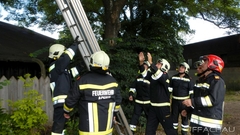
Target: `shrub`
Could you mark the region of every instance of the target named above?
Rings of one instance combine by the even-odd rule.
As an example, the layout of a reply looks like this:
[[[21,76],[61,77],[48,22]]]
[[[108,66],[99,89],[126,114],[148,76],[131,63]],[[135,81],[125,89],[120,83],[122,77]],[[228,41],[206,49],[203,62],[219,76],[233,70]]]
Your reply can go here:
[[[15,102],[11,101],[9,101],[9,106],[11,107],[11,111],[12,113],[10,118],[12,119],[12,125],[14,129],[14,133],[24,135],[40,135],[41,130],[44,130],[45,125],[47,122],[48,118],[46,114],[41,108],[45,105],[45,101],[42,99],[42,95],[39,94],[37,90],[28,90],[28,91],[24,93],[24,98]],[[26,74],[24,77],[20,77],[20,79],[24,81],[24,87],[28,87],[32,86],[32,78],[30,78],[30,74]]]
[[[3,108],[0,108],[0,134],[3,135],[14,135],[12,124],[12,119],[9,117],[12,116],[7,113],[6,112]]]
[[[71,119],[69,119],[66,123],[67,126],[66,127],[65,135],[79,135],[79,122],[78,109],[76,106],[73,111],[70,113]]]

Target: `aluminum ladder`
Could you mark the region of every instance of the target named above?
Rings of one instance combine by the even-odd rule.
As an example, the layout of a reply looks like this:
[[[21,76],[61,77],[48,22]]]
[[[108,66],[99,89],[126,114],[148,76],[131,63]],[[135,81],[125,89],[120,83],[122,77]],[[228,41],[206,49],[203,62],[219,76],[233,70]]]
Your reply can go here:
[[[96,38],[94,34],[92,29],[85,12],[83,8],[80,0],[56,0],[56,2],[70,31],[73,38],[76,39],[76,37],[78,37],[77,39],[79,44],[78,47],[81,55],[89,71],[90,56],[95,52],[101,50]],[[119,135],[132,135],[128,122],[121,107],[120,107],[119,111],[116,116],[117,116],[116,121],[114,119],[114,123],[113,125]]]

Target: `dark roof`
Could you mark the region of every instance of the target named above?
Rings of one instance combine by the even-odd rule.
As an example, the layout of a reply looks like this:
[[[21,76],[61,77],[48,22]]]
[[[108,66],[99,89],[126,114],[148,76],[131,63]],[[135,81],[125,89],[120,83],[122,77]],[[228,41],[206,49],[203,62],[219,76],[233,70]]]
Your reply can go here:
[[[240,52],[240,34],[234,34],[236,35],[232,35],[214,39],[204,41],[190,44],[183,46],[184,49],[183,54],[185,60],[189,60],[192,59],[193,61],[194,62],[198,60],[200,56],[208,54],[214,54],[220,56],[225,62],[225,66],[234,67],[240,66],[240,60],[239,62]]]
[[[3,22],[0,21],[0,61],[15,61],[30,62],[31,60],[31,56],[30,58],[29,54],[37,51],[44,48],[48,47],[55,42],[55,39],[49,37],[25,28],[13,25]],[[44,51],[46,52],[42,53],[35,58],[37,58],[41,60],[46,60],[48,55],[48,51]]]

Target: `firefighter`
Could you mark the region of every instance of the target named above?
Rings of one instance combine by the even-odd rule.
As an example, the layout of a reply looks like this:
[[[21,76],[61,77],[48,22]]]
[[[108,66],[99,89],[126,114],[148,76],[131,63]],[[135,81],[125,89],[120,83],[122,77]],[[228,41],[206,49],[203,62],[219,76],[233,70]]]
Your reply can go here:
[[[133,101],[134,99],[134,94],[136,94],[135,102],[134,107],[134,112],[131,119],[130,124],[130,128],[134,135],[134,132],[136,132],[136,127],[139,119],[143,111],[145,115],[146,120],[148,117],[148,113],[150,105],[150,101],[149,94],[150,82],[149,82],[151,75],[150,77],[150,72],[148,69],[148,68],[150,65],[148,61],[144,61],[144,62],[145,63],[140,63],[141,66],[143,64],[144,68],[144,71],[140,74],[137,77],[132,85],[129,90],[129,101]]]
[[[174,75],[170,78],[170,83],[168,88],[171,93],[172,91],[172,103],[171,107],[173,122],[173,126],[176,131],[176,133],[178,132],[178,128],[179,114],[187,107],[182,104],[182,102],[183,100],[191,98],[193,94],[193,84],[192,80],[188,74],[190,69],[189,65],[185,62],[181,62],[178,68],[178,73]],[[189,127],[188,121],[188,117],[184,117],[181,115],[181,134],[183,135],[187,135],[187,134]]]
[[[70,91],[65,101],[64,108],[64,117],[68,119],[70,118],[69,114],[73,109],[76,104],[78,106],[79,120],[79,135],[108,135],[112,134],[113,128],[112,121],[113,123],[114,110],[119,109],[122,98],[120,93],[120,89],[118,89],[118,84],[114,78],[109,74],[109,69],[110,59],[108,55],[103,51],[98,51],[91,55],[90,62],[90,71],[85,74],[81,76],[81,78],[74,83],[74,87]]]
[[[148,61],[150,64],[151,73],[150,84],[150,103],[151,105],[149,110],[146,128],[146,135],[156,135],[156,131],[158,127],[159,123],[161,123],[162,127],[163,127],[166,134],[169,135],[174,135],[176,134],[174,129],[170,111],[170,93],[168,89],[169,83],[169,78],[168,73],[167,73],[170,68],[170,66],[169,62],[165,59],[158,59],[155,65],[154,65],[152,61],[152,57],[150,53],[147,53]],[[145,54],[141,53],[140,52],[139,57],[140,62],[142,62],[145,60],[144,55]]]
[[[71,76],[69,73],[68,69],[67,69],[70,63],[70,62],[73,58],[77,49],[77,45],[75,44],[74,44],[67,49],[65,51],[65,46],[60,44],[53,44],[49,49],[50,66],[49,68],[50,86],[52,94],[52,98],[54,110],[53,119],[52,131],[51,135],[62,135],[65,125],[66,120],[63,115],[64,113],[63,108],[63,104],[66,98],[71,86]]]
[[[196,62],[199,64],[197,71],[199,77],[194,86],[194,94],[193,98],[184,100],[183,103],[186,106],[194,108],[191,115],[190,123],[191,129],[191,133],[194,135],[220,135],[223,121],[224,100],[224,96],[226,91],[225,87],[225,83],[222,77],[221,76],[222,71],[224,67],[224,61],[219,57],[215,55],[211,54],[207,55],[205,55],[200,57],[200,62]]]

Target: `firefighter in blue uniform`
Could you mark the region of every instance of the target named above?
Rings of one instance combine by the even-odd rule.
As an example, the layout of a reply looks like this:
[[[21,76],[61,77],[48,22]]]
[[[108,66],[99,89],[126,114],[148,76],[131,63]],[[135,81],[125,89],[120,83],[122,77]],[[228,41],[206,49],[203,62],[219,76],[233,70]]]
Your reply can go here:
[[[224,61],[219,57],[215,55],[211,54],[207,55],[205,55],[200,57],[200,63],[198,62],[197,72],[199,77],[194,86],[194,94],[193,98],[184,100],[183,104],[189,107],[195,108],[192,111],[190,122],[191,129],[191,133],[194,135],[220,135],[223,122],[224,99],[225,91],[226,93],[225,83],[222,77],[221,76],[222,71],[224,67]],[[182,113],[185,114],[187,113]]]
[[[51,135],[62,135],[65,125],[66,120],[63,115],[64,113],[63,109],[63,105],[64,103],[71,86],[71,76],[68,70],[68,65],[69,67],[70,62],[73,58],[77,49],[77,44],[74,44],[67,49],[65,51],[65,46],[60,44],[53,44],[49,49],[49,58],[51,59],[50,63],[49,72],[50,82],[50,86],[52,94],[52,98],[54,110],[53,119],[52,131]]]
[[[64,107],[65,115],[64,113],[65,118],[70,118],[69,113],[73,110],[74,106],[78,105],[79,121],[79,135],[111,135],[113,130],[113,120],[114,112],[119,108],[122,99],[120,91],[118,84],[114,78],[109,74],[109,69],[110,59],[108,55],[103,51],[98,51],[91,55],[90,64],[90,71],[84,75],[82,75],[80,79],[75,82],[73,89],[71,89],[65,101]]]
[[[148,61],[150,64],[151,73],[150,84],[150,100],[151,104],[147,121],[146,130],[146,135],[156,135],[156,131],[158,127],[159,123],[161,123],[162,127],[163,127],[166,134],[169,135],[174,135],[176,134],[174,129],[173,126],[170,109],[170,93],[168,89],[169,83],[169,78],[168,73],[167,73],[170,68],[170,66],[169,62],[165,59],[158,59],[155,65],[154,65],[152,61],[152,57],[150,53],[147,53]],[[143,53],[139,53],[139,60],[143,62],[145,58]]]
[[[182,102],[183,100],[191,98],[193,94],[193,84],[192,80],[188,74],[190,69],[189,65],[185,62],[181,62],[178,68],[178,73],[174,75],[170,78],[169,91],[172,92],[172,103],[171,107],[173,122],[173,126],[176,131],[177,132],[178,132],[178,128],[179,114],[187,107],[182,104]],[[181,115],[181,134],[183,135],[187,135],[188,129],[189,131],[189,126],[188,117],[184,117]]]
[[[141,65],[143,64],[143,69],[140,69],[140,73],[135,80],[129,90],[129,100],[132,101],[135,99],[134,107],[134,111],[130,122],[130,128],[133,133],[136,132],[137,128],[136,128],[140,117],[143,111],[147,120],[148,116],[148,113],[150,105],[149,91],[150,85],[150,81],[151,74],[148,68],[150,65],[148,61],[144,61],[143,63],[141,61],[140,64]],[[135,96],[137,97],[133,98],[135,94],[137,95]]]

